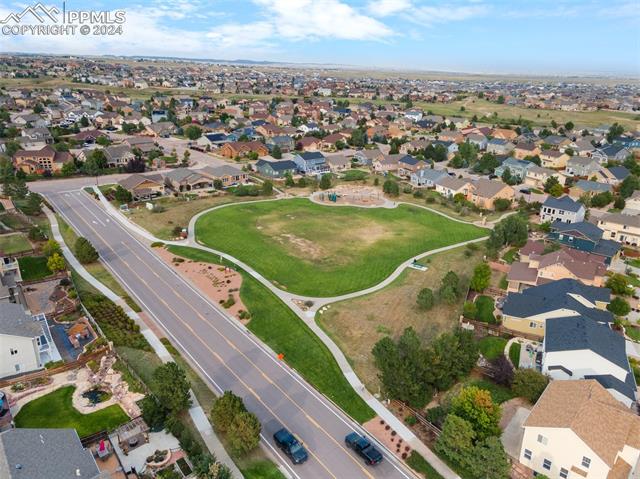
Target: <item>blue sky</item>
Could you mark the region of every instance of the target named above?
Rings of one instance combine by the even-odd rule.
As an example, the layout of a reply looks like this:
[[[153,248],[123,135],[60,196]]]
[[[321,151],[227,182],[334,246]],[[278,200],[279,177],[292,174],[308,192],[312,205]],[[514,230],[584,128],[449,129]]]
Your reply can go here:
[[[86,1],[68,0],[67,10],[125,10],[124,35],[109,37],[58,36],[54,37],[2,37],[2,50],[57,53],[176,56],[194,58],[243,59],[309,63],[347,64],[374,67],[489,73],[556,74],[618,74],[640,76],[640,0],[363,0],[232,0]],[[27,3],[0,0],[0,18],[13,11],[20,11]],[[61,2],[44,1],[46,5],[61,6]]]

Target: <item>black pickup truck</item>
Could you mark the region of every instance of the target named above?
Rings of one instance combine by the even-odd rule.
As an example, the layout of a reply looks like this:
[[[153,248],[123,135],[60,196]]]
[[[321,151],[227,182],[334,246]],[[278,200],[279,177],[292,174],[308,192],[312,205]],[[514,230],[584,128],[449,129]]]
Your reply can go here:
[[[370,441],[364,437],[354,432],[349,434],[345,438],[345,442],[349,447],[353,449],[363,458],[364,458],[366,463],[370,465],[375,465],[379,463],[383,460],[383,456],[378,449],[374,447]]]
[[[298,440],[288,430],[283,428],[278,431],[274,434],[274,440],[280,449],[291,459],[294,464],[300,464],[304,462],[308,459],[308,454],[306,450]]]

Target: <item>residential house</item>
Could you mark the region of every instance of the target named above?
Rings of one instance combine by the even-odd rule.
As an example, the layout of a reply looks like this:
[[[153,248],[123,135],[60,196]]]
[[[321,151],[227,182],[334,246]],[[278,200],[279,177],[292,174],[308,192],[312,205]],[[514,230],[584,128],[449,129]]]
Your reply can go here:
[[[505,139],[496,138],[492,138],[488,143],[486,148],[487,152],[497,155],[509,155],[513,151],[515,147],[512,143]]]
[[[269,137],[265,143],[271,152],[277,146],[279,147],[281,152],[286,153],[295,150],[295,143],[293,138],[289,136],[285,135],[276,135],[278,136]]]
[[[56,173],[60,171],[65,163],[72,161],[72,155],[68,152],[58,152],[52,146],[48,145],[39,150],[19,150],[12,156],[14,167],[28,174],[40,174],[44,172]]]
[[[542,205],[540,209],[540,218],[542,222],[546,222],[553,223],[557,221],[565,223],[575,223],[584,221],[586,210],[583,204],[565,195],[559,198],[549,196]]]
[[[398,161],[405,155],[399,154],[384,154],[380,157],[375,159],[372,163],[372,169],[378,173],[397,172],[399,167]]]
[[[25,373],[43,368],[46,363],[52,360],[59,360],[60,356],[53,342],[46,320],[41,321],[34,318],[24,310],[23,305],[7,302],[0,302],[0,378]]]
[[[251,141],[243,142],[235,141],[226,143],[219,149],[219,154],[227,158],[245,157],[250,153],[254,153],[260,156],[266,156],[269,152],[266,146],[262,143],[258,141]]]
[[[460,131],[442,130],[438,135],[438,140],[452,142],[459,144],[463,143],[464,137]]]
[[[439,170],[428,168],[423,168],[414,173],[410,174],[410,182],[412,186],[416,187],[420,187],[435,188],[436,182],[446,177],[448,177],[448,173],[444,170]]]
[[[554,478],[599,479],[630,479],[637,470],[640,456],[640,417],[617,401],[595,380],[567,380],[563,381],[551,381],[523,424],[524,431],[521,443],[519,462],[538,473]]]
[[[488,143],[487,137],[481,134],[475,133],[467,135],[466,140],[468,143],[473,145],[477,147],[480,152],[486,150]]]
[[[570,139],[564,136],[558,135],[550,135],[544,138],[544,143],[552,147],[561,151],[564,151],[565,148],[570,145],[571,141]]]
[[[611,293],[609,289],[586,285],[574,279],[563,279],[525,289],[521,292],[515,293],[508,293],[503,305],[503,324],[507,329],[543,338],[547,320],[560,317],[581,315],[599,323],[608,324],[613,322],[613,315],[605,309],[610,301]]]
[[[593,195],[605,192],[612,192],[613,190],[612,186],[607,184],[589,180],[578,180],[573,187],[570,188],[570,195],[575,198],[579,198],[584,195],[592,196]]]
[[[640,190],[636,190],[630,197],[625,200],[625,207],[622,212],[622,214],[631,215],[640,215]]]
[[[128,145],[123,144],[119,145],[111,145],[107,147],[103,150],[105,155],[106,160],[109,167],[113,167],[126,166],[131,160],[135,159],[135,155],[132,150]]]
[[[171,122],[165,121],[153,123],[145,127],[145,132],[149,135],[154,137],[167,138],[176,132],[176,126]]]
[[[570,157],[569,155],[563,152],[556,150],[544,150],[540,152],[539,156],[541,160],[541,165],[546,168],[563,169],[565,168]]]
[[[527,157],[531,156],[532,157],[540,154],[541,150],[540,150],[539,146],[534,143],[519,143],[515,145],[514,152],[514,157],[517,159],[522,160]]]
[[[294,175],[297,171],[297,166],[295,162],[291,160],[268,161],[260,158],[255,165],[256,169],[261,175],[273,178],[284,178],[287,174]]]
[[[400,177],[406,178],[410,178],[411,174],[412,174],[422,169],[425,169],[428,165],[424,160],[420,160],[410,155],[403,155],[398,161],[398,173]]]
[[[326,156],[326,161],[329,167],[332,172],[339,172],[344,171],[350,169],[351,165],[350,159],[343,155],[338,154],[334,155]]]
[[[640,216],[631,215],[619,213],[607,213],[598,219],[598,227],[603,230],[603,238],[609,240],[613,240],[623,244],[635,246],[640,246]]]
[[[627,148],[621,144],[611,144],[597,149],[591,153],[591,157],[597,160],[601,165],[606,163],[610,161],[615,161],[620,162],[624,161],[627,157],[631,155],[631,151]]]
[[[447,159],[450,160],[453,158],[458,151],[459,145],[455,142],[439,140],[436,140],[431,143],[434,148],[436,148],[439,146],[443,147],[447,153]]]
[[[306,175],[319,175],[330,172],[330,170],[324,155],[320,152],[305,152],[294,155],[293,161],[296,165],[299,172]]]
[[[149,175],[133,174],[118,181],[118,184],[131,193],[134,201],[139,201],[148,200],[158,196],[164,195],[165,191],[165,186],[163,178],[161,175]]]
[[[591,178],[594,175],[601,169],[601,166],[596,159],[584,156],[572,156],[567,162],[565,170],[567,175]]]
[[[535,166],[535,163],[530,162],[509,157],[502,162],[502,164],[495,169],[495,175],[499,177],[503,176],[505,170],[509,169],[511,176],[519,178],[522,182],[525,178],[529,169]]]
[[[43,127],[41,128],[26,128],[21,131],[21,136],[30,140],[35,141],[42,142],[46,144],[51,144],[55,141],[53,137],[47,128]]]
[[[319,151],[322,147],[322,139],[311,136],[307,137],[304,137],[297,141],[296,145],[296,149],[304,151]]]
[[[586,221],[571,223],[564,223],[556,221],[551,226],[547,239],[578,250],[598,255],[604,257],[606,265],[610,264],[612,259],[617,256],[620,249],[620,244],[615,241],[603,238],[604,231],[595,225]]]
[[[108,473],[101,473],[91,451],[83,447],[76,430],[72,428],[65,429],[57,428],[13,428],[0,433],[0,477],[7,479],[33,479],[56,478],[95,479],[112,476]]]
[[[547,181],[552,177],[556,178],[561,186],[564,186],[566,182],[566,176],[555,170],[535,165],[528,169],[526,176],[524,179],[524,184],[538,189],[543,189]]]
[[[474,181],[466,198],[480,208],[490,210],[494,210],[494,204],[497,199],[513,200],[515,196],[515,190],[510,186],[500,181],[497,181],[484,178],[479,179]]]
[[[383,157],[383,153],[377,148],[373,149],[365,149],[359,150],[354,153],[353,158],[359,165],[368,166],[372,166],[373,160],[379,159]]]
[[[85,130],[78,133],[73,136],[74,140],[75,140],[84,144],[91,144],[95,143],[97,139],[101,137],[108,138],[108,135],[98,130]]]
[[[520,255],[520,261],[513,263],[507,275],[508,287],[507,292],[520,292],[527,288],[566,278],[577,280],[587,285],[601,287],[605,285],[607,268],[603,257],[573,249],[565,247],[558,250],[545,253],[545,250],[523,254],[526,246],[522,248]],[[543,249],[545,243],[539,243]]]
[[[513,130],[498,128],[494,128],[492,132],[492,137],[498,139],[511,141],[516,139],[518,137],[518,133]]]
[[[626,177],[630,175],[629,171],[626,167],[622,166],[612,166],[612,167],[600,169],[594,176],[596,181],[614,186],[619,185]]]
[[[158,147],[152,139],[148,137],[140,136],[136,136],[132,137],[129,137],[124,140],[122,144],[129,146],[133,151],[134,149],[139,150],[143,154],[147,154],[154,150],[158,150]]]
[[[196,141],[197,146],[210,149],[221,146],[226,143],[237,140],[237,138],[231,140],[226,133],[219,132],[217,133],[208,133],[203,135],[199,138]]]
[[[248,173],[235,166],[228,165],[215,166],[217,167],[210,166],[206,166],[200,170],[198,170],[201,174],[212,179],[215,186],[215,181],[221,181],[223,188],[234,186],[246,183],[248,181],[249,177]]]
[[[578,315],[547,320],[543,345],[542,372],[555,380],[594,379],[616,399],[627,407],[631,407],[637,400],[637,387],[633,372],[626,354],[625,337],[614,331],[607,325],[600,324],[590,319]]]
[[[447,175],[436,181],[435,182],[435,188],[438,193],[447,198],[453,198],[455,195],[460,194],[467,198],[471,190],[472,186],[471,180],[463,178],[458,178]]]
[[[194,170],[186,168],[177,168],[168,172],[164,176],[165,186],[176,192],[186,192],[208,190],[213,188],[213,180],[210,178]]]

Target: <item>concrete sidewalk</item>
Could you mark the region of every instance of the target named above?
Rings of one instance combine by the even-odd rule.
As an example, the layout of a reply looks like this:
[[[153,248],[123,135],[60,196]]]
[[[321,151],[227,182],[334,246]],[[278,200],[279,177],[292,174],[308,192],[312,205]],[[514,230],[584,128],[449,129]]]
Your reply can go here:
[[[106,297],[123,308],[127,315],[134,320],[139,327],[141,332],[163,363],[173,362],[172,356],[152,329],[151,330],[137,313],[131,309],[125,301],[91,275],[75,257],[61,235],[56,216],[45,206],[43,209],[51,225],[53,237],[60,245],[66,261],[75,271]],[[240,478],[244,477],[226,451],[213,429],[194,393],[190,391],[192,406],[189,410],[189,415],[200,433],[207,448],[218,460],[228,466],[232,473],[233,477]]]

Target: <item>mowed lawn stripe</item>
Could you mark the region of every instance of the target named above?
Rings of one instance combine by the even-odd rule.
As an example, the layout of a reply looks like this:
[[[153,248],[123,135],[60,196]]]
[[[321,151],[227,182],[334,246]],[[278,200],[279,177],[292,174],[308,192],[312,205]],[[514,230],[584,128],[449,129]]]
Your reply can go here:
[[[327,297],[358,291],[377,284],[393,272],[399,264],[420,253],[488,235],[487,230],[474,226],[453,221],[424,209],[408,205],[400,205],[395,209],[322,206],[311,202],[307,198],[235,205],[215,210],[199,218],[196,224],[196,237],[205,245],[232,255],[250,265],[257,271],[280,287],[294,293],[307,296]]]

